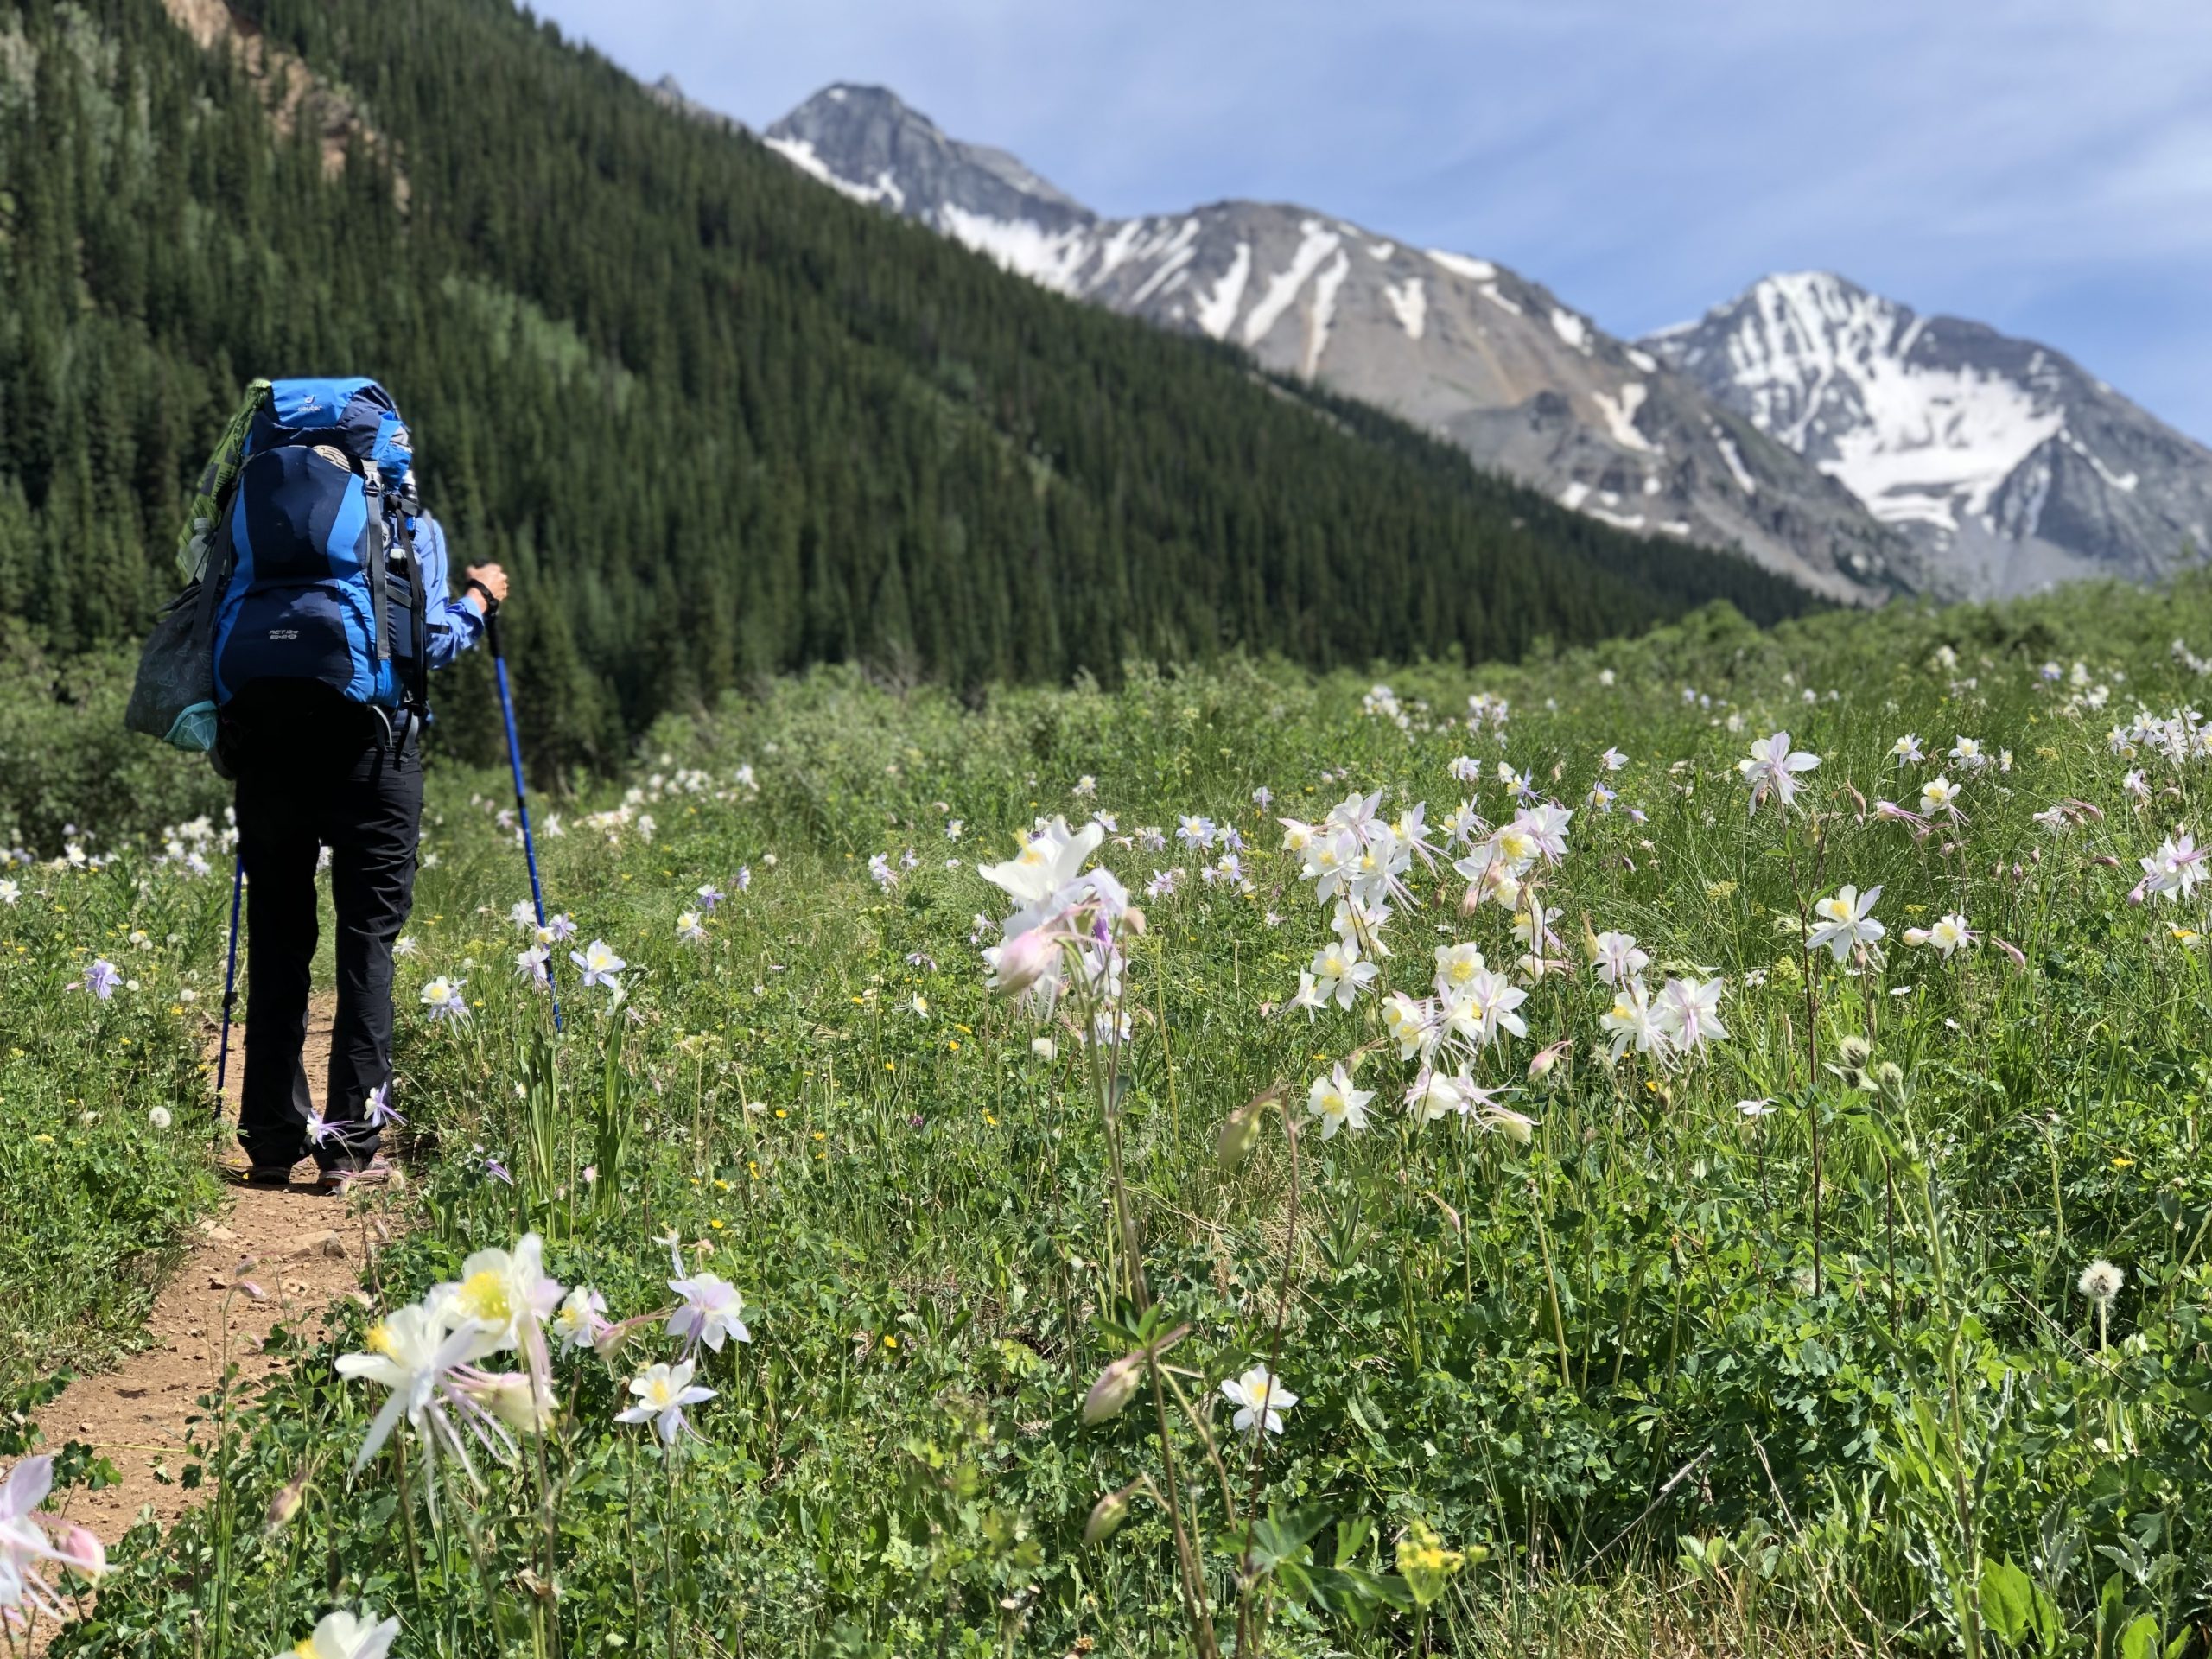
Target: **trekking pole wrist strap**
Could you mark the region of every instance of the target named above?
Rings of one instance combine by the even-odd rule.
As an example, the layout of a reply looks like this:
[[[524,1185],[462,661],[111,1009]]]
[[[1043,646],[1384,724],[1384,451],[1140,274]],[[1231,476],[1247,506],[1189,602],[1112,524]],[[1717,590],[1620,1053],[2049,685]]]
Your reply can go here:
[[[480,580],[471,577],[465,583],[465,588],[480,594],[484,602],[485,614],[488,617],[498,610],[499,602],[490,588]]]

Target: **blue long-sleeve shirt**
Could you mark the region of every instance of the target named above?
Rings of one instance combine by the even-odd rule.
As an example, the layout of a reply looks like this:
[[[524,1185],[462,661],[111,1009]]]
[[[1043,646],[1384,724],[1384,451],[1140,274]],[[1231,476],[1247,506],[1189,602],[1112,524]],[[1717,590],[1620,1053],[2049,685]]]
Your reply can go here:
[[[452,595],[450,565],[443,531],[433,516],[425,513],[416,518],[414,532],[415,547],[424,585],[426,637],[423,645],[426,667],[432,671],[447,667],[462,652],[479,643],[486,620],[473,604]]]

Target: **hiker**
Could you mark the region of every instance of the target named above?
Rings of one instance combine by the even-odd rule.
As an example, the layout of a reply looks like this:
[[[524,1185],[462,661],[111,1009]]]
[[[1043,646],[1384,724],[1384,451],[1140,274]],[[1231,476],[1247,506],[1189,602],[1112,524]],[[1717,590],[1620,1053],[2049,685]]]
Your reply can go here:
[[[289,1184],[294,1166],[311,1153],[322,1192],[391,1178],[378,1147],[391,1065],[393,945],[410,913],[422,810],[421,731],[427,716],[426,677],[476,644],[508,583],[498,563],[469,567],[461,596],[451,597],[445,537],[416,498],[411,438],[384,388],[368,380],[284,380],[268,386],[239,433],[229,486],[214,515],[207,569],[219,591],[211,604],[216,767],[235,780],[235,815],[246,887],[247,982],[244,1078],[238,1132],[255,1183]],[[318,938],[316,871],[327,847],[336,925],[337,1002],[327,1079],[318,1112],[303,1061],[311,964]]]

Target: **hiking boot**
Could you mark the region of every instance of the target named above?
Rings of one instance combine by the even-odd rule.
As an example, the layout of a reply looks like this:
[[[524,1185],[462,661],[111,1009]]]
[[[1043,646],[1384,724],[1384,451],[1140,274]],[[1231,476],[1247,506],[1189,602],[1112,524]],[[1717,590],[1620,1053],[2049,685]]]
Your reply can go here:
[[[334,1166],[321,1170],[315,1183],[315,1191],[320,1195],[341,1195],[355,1186],[379,1186],[393,1184],[398,1173],[382,1156],[376,1156],[367,1164],[358,1167]]]
[[[253,1165],[241,1179],[244,1185],[257,1187],[279,1188],[289,1186],[292,1176],[292,1165],[274,1166]]]

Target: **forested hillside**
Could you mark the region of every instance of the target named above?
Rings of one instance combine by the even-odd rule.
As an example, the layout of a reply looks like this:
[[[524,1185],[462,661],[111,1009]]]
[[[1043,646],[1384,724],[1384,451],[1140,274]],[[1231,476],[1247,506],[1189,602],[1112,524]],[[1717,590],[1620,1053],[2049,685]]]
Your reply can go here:
[[[0,629],[52,656],[130,639],[168,591],[181,488],[250,375],[370,372],[391,384],[417,433],[428,498],[466,559],[502,558],[519,575],[512,641],[542,760],[603,764],[657,711],[769,671],[849,658],[963,684],[1113,672],[1127,656],[1192,661],[1236,645],[1325,666],[1382,656],[1516,657],[1536,638],[1589,641],[1725,596],[1762,621],[1806,607],[1804,594],[1735,557],[1627,537],[1484,474],[1413,429],[1265,378],[1245,359],[1056,298],[918,228],[834,197],[743,137],[670,113],[612,66],[497,0],[255,0],[227,15],[212,0],[174,0],[205,46],[156,0],[28,1],[0,17]]]

